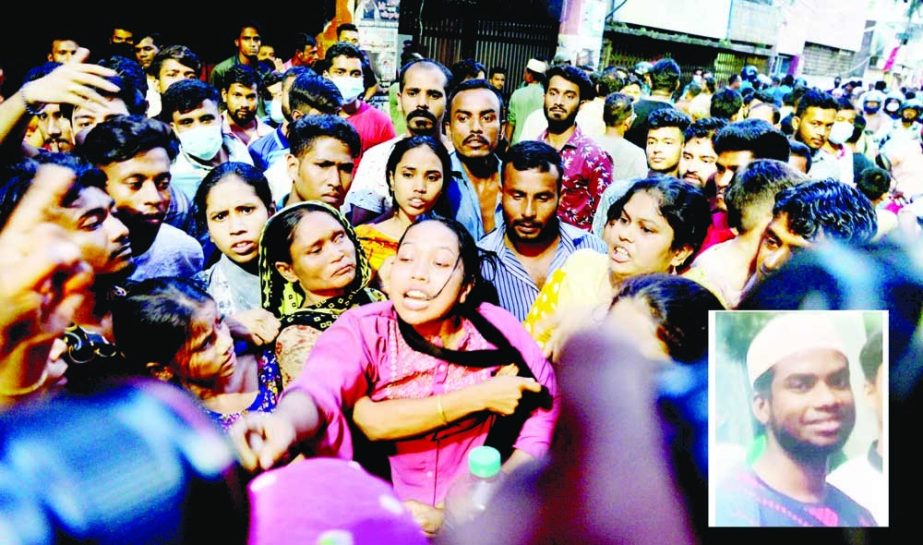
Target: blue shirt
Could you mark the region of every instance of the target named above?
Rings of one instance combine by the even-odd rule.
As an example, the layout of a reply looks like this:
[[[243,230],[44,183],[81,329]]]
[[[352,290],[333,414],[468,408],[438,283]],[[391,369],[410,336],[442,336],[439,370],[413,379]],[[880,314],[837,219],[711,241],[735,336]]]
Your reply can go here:
[[[259,138],[252,142],[248,148],[249,153],[253,161],[254,166],[261,171],[264,171],[277,160],[282,157],[288,152],[290,145],[280,126],[272,133]]]
[[[491,266],[490,260],[482,260],[482,273],[497,289],[500,306],[515,316],[519,321],[524,321],[540,290],[515,253],[505,242],[506,227],[501,222],[497,228],[478,242],[479,248],[496,253],[499,259],[496,267]],[[560,238],[548,271],[547,277],[563,265],[570,255],[579,249],[591,249],[604,254],[609,250],[604,241],[595,235],[560,221],[559,226]]]
[[[446,189],[446,194],[450,209],[450,215],[465,227],[475,240],[479,240],[485,236],[484,224],[481,213],[480,201],[476,190],[463,169],[462,164],[455,151],[450,154],[452,165],[453,179]],[[502,209],[498,198],[495,216],[495,224],[499,226],[502,222]],[[498,159],[497,163],[498,175],[503,164]]]

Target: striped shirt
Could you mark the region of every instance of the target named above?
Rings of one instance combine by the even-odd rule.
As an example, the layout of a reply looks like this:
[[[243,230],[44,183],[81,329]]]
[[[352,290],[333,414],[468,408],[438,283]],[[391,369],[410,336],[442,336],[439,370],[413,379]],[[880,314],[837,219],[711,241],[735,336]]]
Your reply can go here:
[[[502,224],[479,241],[478,245],[481,249],[493,252],[498,256],[496,267],[492,266],[488,260],[482,263],[482,271],[486,279],[496,287],[499,297],[499,304],[521,321],[525,319],[540,290],[525,268],[516,254],[505,242],[506,227]],[[605,254],[608,248],[601,238],[561,221],[559,224],[560,238],[546,278],[563,265],[569,256],[579,249],[589,249]]]

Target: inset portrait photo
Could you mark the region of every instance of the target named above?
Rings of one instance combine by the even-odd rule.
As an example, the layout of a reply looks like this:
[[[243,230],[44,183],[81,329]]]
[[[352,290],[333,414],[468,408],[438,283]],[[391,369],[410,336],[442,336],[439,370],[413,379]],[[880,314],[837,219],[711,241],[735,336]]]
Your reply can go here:
[[[709,409],[709,525],[728,527],[860,527],[888,525],[888,458],[887,311],[711,312],[710,316]]]

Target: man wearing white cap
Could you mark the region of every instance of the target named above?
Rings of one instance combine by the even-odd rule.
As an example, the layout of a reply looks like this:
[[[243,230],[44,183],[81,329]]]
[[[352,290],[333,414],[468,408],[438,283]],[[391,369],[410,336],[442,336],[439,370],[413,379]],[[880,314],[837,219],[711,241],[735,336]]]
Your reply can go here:
[[[765,429],[766,444],[764,453],[748,468],[723,482],[716,491],[716,523],[720,526],[824,526],[841,527],[872,526],[876,524],[870,513],[835,487],[826,483],[828,457],[840,449],[849,437],[855,422],[855,410],[845,346],[827,317],[819,313],[799,312],[784,314],[771,320],[751,342],[746,358],[749,380],[753,389],[752,410],[754,417]]]
[[[522,128],[529,115],[534,111],[542,109],[544,104],[544,89],[542,83],[545,72],[547,68],[545,62],[538,59],[532,58],[527,63],[524,73],[524,79],[526,86],[515,91],[510,98],[506,138],[511,145],[517,143],[521,138]]]

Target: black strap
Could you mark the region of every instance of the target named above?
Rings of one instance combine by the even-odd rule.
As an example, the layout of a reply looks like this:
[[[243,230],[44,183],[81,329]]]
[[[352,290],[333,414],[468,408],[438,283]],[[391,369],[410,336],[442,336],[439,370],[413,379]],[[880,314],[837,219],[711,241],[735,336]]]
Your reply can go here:
[[[457,351],[434,345],[421,336],[414,328],[398,317],[398,326],[404,340],[414,350],[448,362],[475,368],[484,368],[512,363],[516,364],[518,371],[517,375],[526,378],[536,378],[531,369],[525,362],[520,351],[513,346],[501,331],[479,313],[475,311],[466,316],[485,339],[498,348],[494,349],[467,351]],[[505,461],[512,453],[514,444],[525,422],[536,408],[551,408],[552,398],[547,389],[543,386],[540,393],[525,392],[514,414],[507,416],[498,416],[491,427],[484,445],[496,447]]]

